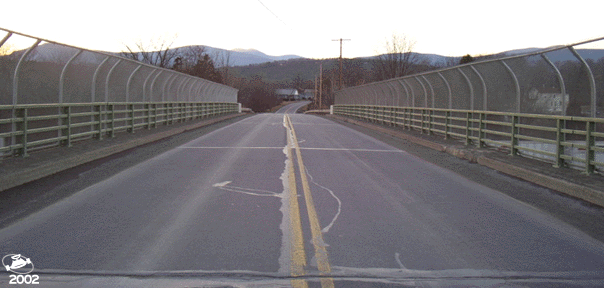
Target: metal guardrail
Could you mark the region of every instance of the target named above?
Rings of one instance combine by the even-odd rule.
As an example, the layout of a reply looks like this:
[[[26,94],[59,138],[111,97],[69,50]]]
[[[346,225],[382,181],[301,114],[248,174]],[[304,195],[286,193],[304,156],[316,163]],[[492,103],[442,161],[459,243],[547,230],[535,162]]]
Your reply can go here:
[[[553,163],[555,167],[561,167],[565,165],[581,168],[585,173],[590,174],[599,171],[604,171],[604,142],[600,143],[595,142],[597,137],[604,138],[604,118],[595,118],[484,111],[391,106],[369,105],[341,105],[333,105],[333,114],[356,118],[410,130],[416,130],[422,133],[442,135],[446,138],[452,138],[461,139],[467,145],[475,145],[479,147],[491,146],[506,151],[511,155],[520,155],[532,157]]]
[[[4,129],[0,129],[0,139],[12,139],[8,144],[0,146],[0,155],[20,155],[24,157],[32,150],[60,145],[71,146],[74,142],[94,137],[99,140],[105,137],[114,137],[116,133],[124,131],[133,132],[138,129],[150,129],[160,125],[164,125],[225,114],[240,112],[240,105],[236,103],[165,102],[143,103],[139,102],[113,103],[96,103],[25,105],[0,105],[0,126],[11,126],[17,128],[8,132]]]

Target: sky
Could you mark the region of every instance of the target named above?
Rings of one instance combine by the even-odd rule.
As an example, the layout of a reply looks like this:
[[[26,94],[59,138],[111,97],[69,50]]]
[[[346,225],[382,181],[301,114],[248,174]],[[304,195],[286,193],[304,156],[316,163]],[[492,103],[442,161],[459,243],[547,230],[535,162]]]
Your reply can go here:
[[[113,0],[93,1],[43,0],[0,0],[0,27],[34,36],[88,49],[118,52],[124,50],[124,44],[132,44],[138,40],[149,43],[152,39],[177,37],[173,46],[204,45],[226,49],[256,49],[273,56],[292,54],[310,58],[331,58],[339,56],[339,43],[333,39],[344,38],[343,57],[348,58],[375,55],[384,52],[384,43],[394,35],[404,36],[415,42],[414,52],[438,54],[446,56],[481,55],[517,49],[569,44],[604,36],[602,16],[604,1],[598,0],[586,1],[582,0],[564,1],[440,1],[434,0],[398,1],[268,0],[172,0],[168,1],[150,0],[145,1]],[[30,42],[11,37],[14,46],[23,46]],[[578,48],[604,48],[604,40],[592,45]]]

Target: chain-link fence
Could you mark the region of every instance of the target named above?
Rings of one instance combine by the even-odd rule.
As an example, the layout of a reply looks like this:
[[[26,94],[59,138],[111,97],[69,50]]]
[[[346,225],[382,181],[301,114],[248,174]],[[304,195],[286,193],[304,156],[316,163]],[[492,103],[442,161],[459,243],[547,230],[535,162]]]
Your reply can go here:
[[[519,55],[471,63],[429,72],[362,85],[341,90],[336,92],[335,104],[352,104],[459,109],[573,116],[596,117],[604,117],[604,51],[593,49],[581,49],[582,45],[592,44],[604,38],[600,38],[566,46],[559,46]]]
[[[465,140],[478,141],[478,146],[486,144],[500,148],[506,148],[514,154],[517,149],[521,151],[517,154],[553,161],[559,164],[566,157],[566,165],[582,167],[599,166],[601,171],[604,161],[604,73],[604,50],[585,49],[586,45],[602,44],[604,37],[566,46],[558,46],[523,54],[475,62],[448,68],[358,86],[336,91],[335,106],[350,108],[355,105],[362,107],[396,107],[394,123],[407,121],[447,127],[453,135],[466,135]],[[371,120],[376,117],[370,108],[359,108],[367,117],[355,112],[346,114]],[[447,121],[456,121],[456,118],[440,117],[437,113],[462,113],[458,124],[448,126]],[[402,115],[398,108],[405,108],[411,113]],[[417,112],[418,108],[427,108],[421,113]],[[576,159],[587,159],[587,164]],[[486,111],[494,113],[477,113],[481,111]]]
[[[84,49],[0,28],[0,155],[26,155],[28,150],[61,144],[70,145],[73,141],[111,136],[116,132],[155,127],[159,124],[167,124],[239,111],[237,100],[237,89],[165,68],[161,68],[125,58],[115,54]]]
[[[0,33],[4,32],[5,36],[0,36],[0,105],[38,104],[59,103],[132,102],[212,102],[233,103],[237,102],[237,90],[231,87],[181,73],[131,60],[114,54],[83,49],[39,38],[0,28]],[[28,43],[30,47],[18,50],[24,43]]]

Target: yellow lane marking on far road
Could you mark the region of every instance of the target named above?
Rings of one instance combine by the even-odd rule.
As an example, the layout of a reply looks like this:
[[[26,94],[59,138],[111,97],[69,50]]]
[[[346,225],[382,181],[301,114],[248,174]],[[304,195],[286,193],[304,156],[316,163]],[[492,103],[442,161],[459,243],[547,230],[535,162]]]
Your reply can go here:
[[[310,189],[310,186],[307,179],[304,166],[302,159],[301,150],[299,146],[294,128],[291,122],[290,117],[286,114],[287,125],[290,129],[293,140],[293,144],[296,150],[298,166],[301,178],[305,198],[305,202],[309,219],[312,237],[312,242],[315,249],[315,256],[320,274],[326,276],[331,273],[331,269],[325,243],[322,236],[321,228],[315,208]],[[321,287],[334,287],[333,278],[321,278]]]

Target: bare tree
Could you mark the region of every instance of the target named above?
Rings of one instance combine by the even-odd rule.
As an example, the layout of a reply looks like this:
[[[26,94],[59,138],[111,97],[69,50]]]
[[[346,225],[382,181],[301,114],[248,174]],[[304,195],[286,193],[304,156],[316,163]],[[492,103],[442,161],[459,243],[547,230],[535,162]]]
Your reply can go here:
[[[126,50],[120,53],[122,56],[156,66],[164,68],[168,68],[173,61],[178,56],[179,52],[177,48],[171,48],[178,35],[176,35],[166,37],[164,36],[160,36],[146,43],[139,39],[133,45],[124,44]]]
[[[412,66],[417,62],[416,56],[413,51],[416,42],[407,38],[406,36],[393,35],[391,40],[386,40],[384,47],[384,53],[380,53],[374,63],[374,71],[375,77],[378,81],[407,75],[411,73]]]
[[[231,51],[229,50],[216,50],[214,54],[214,62],[219,69],[220,73],[221,73],[224,84],[229,85],[229,73],[230,65]]]

